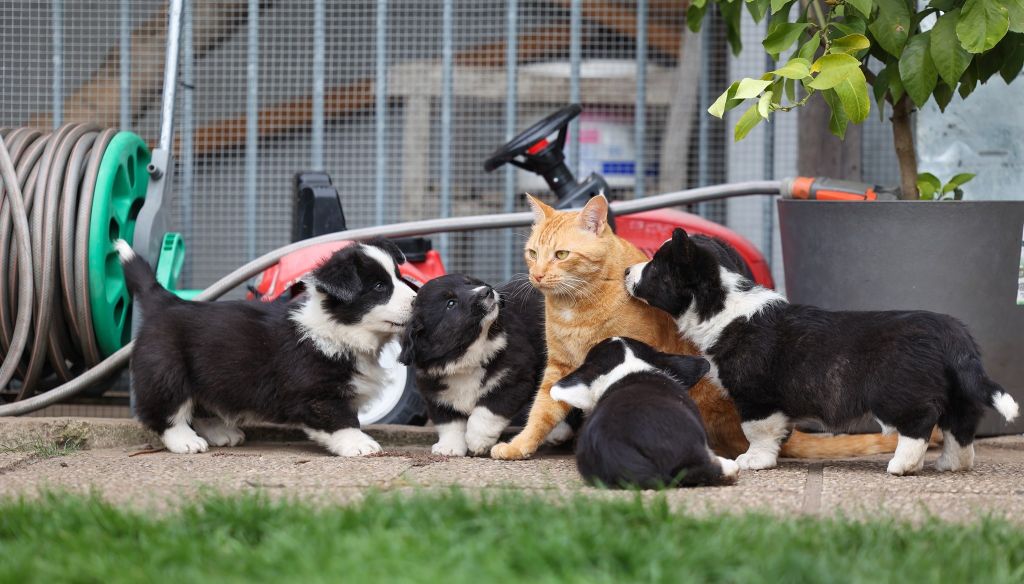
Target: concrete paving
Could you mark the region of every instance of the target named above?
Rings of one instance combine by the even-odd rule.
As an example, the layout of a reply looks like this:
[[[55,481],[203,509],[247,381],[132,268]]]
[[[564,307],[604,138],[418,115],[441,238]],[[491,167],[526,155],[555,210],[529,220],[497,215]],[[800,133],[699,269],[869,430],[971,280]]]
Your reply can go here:
[[[578,478],[571,452],[551,449],[528,461],[496,461],[484,458],[447,458],[430,454],[431,429],[403,427],[370,427],[370,431],[386,448],[382,455],[363,458],[338,458],[282,429],[254,429],[247,432],[255,440],[237,448],[214,448],[202,455],[176,455],[152,448],[158,442],[132,422],[105,420],[28,419],[0,419],[0,497],[33,495],[45,489],[98,493],[111,501],[147,508],[166,508],[204,493],[261,492],[273,497],[287,497],[316,502],[350,502],[372,491],[437,491],[456,487],[471,492],[487,493],[516,489],[555,499],[579,493],[596,497],[633,497],[630,493],[600,491],[586,486]],[[736,486],[675,490],[666,494],[673,507],[693,513],[752,510],[785,516],[797,514],[832,515],[838,513],[857,518],[892,517],[916,520],[931,516],[954,521],[970,521],[989,514],[1024,523],[1024,435],[979,440],[975,470],[970,473],[939,473],[931,467],[939,451],[929,451],[925,471],[914,477],[891,477],[884,472],[888,456],[828,461],[783,460],[777,469],[742,473]],[[87,448],[58,456],[51,446],[70,435],[78,437]]]

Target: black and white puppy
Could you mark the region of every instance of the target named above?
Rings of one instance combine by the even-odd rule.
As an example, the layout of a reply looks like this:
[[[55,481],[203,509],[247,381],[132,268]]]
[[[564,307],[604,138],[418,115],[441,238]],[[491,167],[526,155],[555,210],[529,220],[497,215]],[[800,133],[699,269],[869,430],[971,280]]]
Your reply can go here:
[[[384,239],[352,245],[336,252],[305,278],[306,298],[295,305],[247,301],[195,302],[181,300],[158,285],[148,264],[134,254],[128,243],[120,240],[116,243],[123,264],[126,280],[144,319],[131,357],[136,413],[142,423],[160,435],[167,449],[176,453],[202,453],[210,446],[236,445],[245,440],[238,421],[261,421],[302,427],[309,437],[339,456],[360,456],[381,451],[377,442],[361,431],[357,413],[363,403],[373,398],[387,382],[388,372],[379,366],[380,348],[400,334],[409,319],[415,292],[400,277],[397,267],[405,258],[395,244]],[[216,418],[193,418],[194,409],[200,406]]]
[[[486,455],[512,419],[531,403],[539,385],[545,364],[543,299],[540,292],[521,281],[513,281],[496,289],[477,279],[461,274],[451,274],[431,280],[422,286],[415,301],[412,318],[404,336],[399,360],[416,368],[416,384],[426,401],[429,415],[438,432],[438,442],[432,446],[432,453],[449,456]],[[556,428],[556,436],[567,434],[568,427]]]
[[[1018,413],[1018,403],[984,372],[978,347],[963,324],[950,316],[922,311],[828,311],[814,307],[789,304],[782,295],[756,285],[719,265],[713,251],[693,241],[679,228],[649,262],[633,266],[626,271],[626,288],[631,294],[673,315],[682,333],[695,342],[712,363],[712,371],[735,402],[751,447],[736,460],[741,468],[758,469],[775,467],[781,441],[788,435],[791,420],[815,419],[834,429],[844,429],[870,413],[887,433],[895,429],[900,437],[887,471],[897,476],[920,471],[932,428],[937,424],[943,431],[943,451],[935,466],[940,471],[970,470],[974,460],[973,440],[984,406],[991,406],[1010,422]]]
[[[739,468],[734,461],[716,456],[708,447],[706,432],[698,409],[687,391],[709,372],[709,363],[703,358],[662,353],[636,339],[613,337],[592,347],[582,365],[551,388],[551,397],[581,409],[587,416],[576,441],[576,458],[579,471],[587,483],[624,488],[632,487],[655,488],[728,484],[734,482]]]

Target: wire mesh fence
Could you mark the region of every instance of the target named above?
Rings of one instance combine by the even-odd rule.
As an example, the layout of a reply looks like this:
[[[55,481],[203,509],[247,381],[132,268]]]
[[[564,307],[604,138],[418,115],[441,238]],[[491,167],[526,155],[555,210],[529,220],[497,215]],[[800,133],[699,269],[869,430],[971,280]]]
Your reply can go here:
[[[765,23],[744,22],[744,42],[750,49],[737,58],[729,52],[721,22],[711,14],[700,34],[685,29],[686,2],[679,0],[238,0],[186,0],[173,151],[177,171],[169,201],[172,226],[185,235],[188,252],[183,287],[201,288],[255,256],[289,242],[293,174],[307,170],[325,170],[334,178],[351,228],[397,221],[525,209],[524,190],[550,197],[540,178],[507,168],[486,174],[481,163],[495,148],[539,118],[574,100],[585,108],[570,130],[569,163],[579,178],[598,171],[610,182],[612,199],[624,199],[728,181],[780,177],[796,173],[797,116],[762,125],[742,145],[731,144],[731,125],[706,115],[706,109],[733,78],[760,75],[766,65],[759,46]],[[69,121],[88,121],[135,131],[151,145],[157,144],[168,4],[158,0],[0,1],[0,126],[50,126]],[[449,268],[498,283],[521,270],[522,233],[495,231],[433,237]],[[772,202],[760,198],[704,204],[692,210],[736,229],[769,254],[778,282],[782,280]]]

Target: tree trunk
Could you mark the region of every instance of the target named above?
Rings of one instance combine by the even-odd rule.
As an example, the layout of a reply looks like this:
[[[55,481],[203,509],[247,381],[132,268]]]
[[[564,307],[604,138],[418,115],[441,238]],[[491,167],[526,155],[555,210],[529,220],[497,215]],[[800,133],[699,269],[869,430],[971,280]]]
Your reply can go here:
[[[900,171],[900,179],[901,199],[908,200],[918,200],[917,179],[918,171],[911,115],[913,111],[913,104],[907,96],[903,96],[894,106],[894,112],[892,118],[894,144]]]

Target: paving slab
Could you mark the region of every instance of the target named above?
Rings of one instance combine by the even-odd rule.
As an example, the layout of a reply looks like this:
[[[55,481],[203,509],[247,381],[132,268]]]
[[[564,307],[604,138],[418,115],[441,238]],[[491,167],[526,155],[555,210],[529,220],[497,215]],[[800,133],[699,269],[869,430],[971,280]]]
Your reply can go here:
[[[383,454],[360,458],[334,457],[315,444],[283,431],[249,432],[270,440],[257,440],[236,448],[214,448],[201,455],[176,455],[153,447],[160,443],[132,422],[118,421],[111,431],[107,421],[53,420],[32,423],[0,421],[0,497],[33,496],[43,491],[94,492],[114,502],[154,509],[171,507],[206,493],[260,493],[270,496],[328,503],[350,503],[378,491],[405,493],[446,491],[454,488],[480,495],[517,490],[556,500],[579,494],[596,498],[636,497],[637,493],[594,489],[580,481],[571,452],[564,448],[544,450],[528,461],[497,461],[486,458],[441,457],[428,452],[435,435],[430,428],[378,427],[370,430],[386,448]],[[939,473],[932,468],[939,451],[929,450],[925,470],[915,477],[892,477],[885,472],[888,455],[825,461],[783,459],[776,469],[742,473],[735,486],[672,490],[664,494],[672,508],[695,514],[754,511],[783,516],[805,514],[830,516],[837,514],[860,519],[891,517],[915,520],[933,517],[954,521],[972,521],[989,514],[1024,523],[1024,435],[978,440],[976,466],[971,473]],[[86,447],[63,455],[45,445],[66,438],[71,428]],[[22,446],[9,447],[13,435]],[[654,492],[643,492],[642,497],[654,497]]]

